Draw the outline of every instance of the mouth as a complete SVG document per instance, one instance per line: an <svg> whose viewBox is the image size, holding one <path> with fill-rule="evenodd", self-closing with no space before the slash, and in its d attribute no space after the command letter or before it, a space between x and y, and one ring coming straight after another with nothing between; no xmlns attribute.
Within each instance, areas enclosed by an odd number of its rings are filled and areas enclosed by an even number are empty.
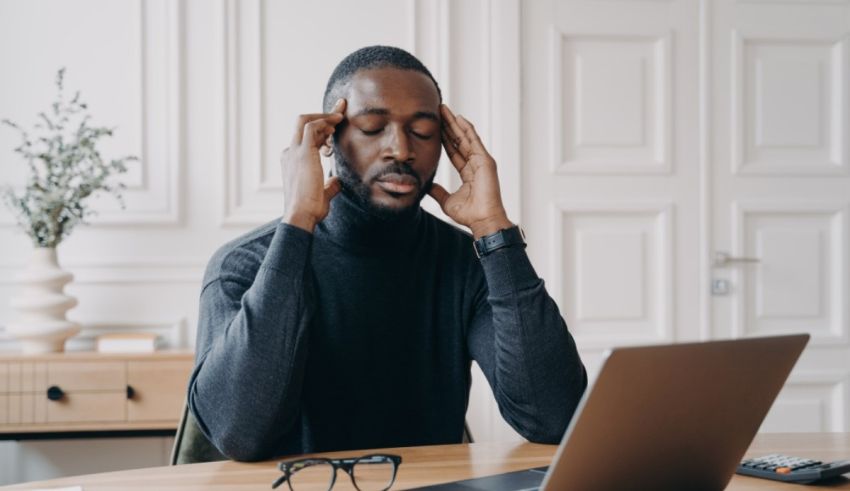
<svg viewBox="0 0 850 491"><path fill-rule="evenodd" d="M399 196L410 194L417 190L419 186L416 177L405 174L392 173L382 176L376 181L379 187L386 192L392 195Z"/></svg>

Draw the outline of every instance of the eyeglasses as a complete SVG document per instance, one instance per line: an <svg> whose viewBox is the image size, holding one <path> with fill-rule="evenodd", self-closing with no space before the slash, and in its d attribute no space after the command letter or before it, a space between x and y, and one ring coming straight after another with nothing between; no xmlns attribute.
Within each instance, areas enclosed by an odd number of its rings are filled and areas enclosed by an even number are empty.
<svg viewBox="0 0 850 491"><path fill-rule="evenodd" d="M291 491L296 491L313 488L318 484L327 483L327 490L330 491L334 486L338 469L344 470L350 477L355 488L359 491L388 491L394 482L398 467L402 460L401 456L385 454L371 454L357 458L332 459L322 458L309 458L280 462L278 467L284 474L272 483L272 488L277 488L286 481Z"/></svg>

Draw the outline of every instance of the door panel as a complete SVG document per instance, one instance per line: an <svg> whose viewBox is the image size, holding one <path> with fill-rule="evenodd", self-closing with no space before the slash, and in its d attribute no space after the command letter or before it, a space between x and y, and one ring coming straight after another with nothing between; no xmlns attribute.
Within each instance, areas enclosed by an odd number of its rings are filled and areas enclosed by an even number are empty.
<svg viewBox="0 0 850 491"><path fill-rule="evenodd" d="M671 319L673 302L671 285L673 264L671 251L672 207L669 203L578 203L558 200L552 231L559 231L553 250L553 270L569 273L554 276L548 289L567 315L571 332L580 348L584 350L607 348L614 344L644 344L671 341L674 336Z"/></svg>

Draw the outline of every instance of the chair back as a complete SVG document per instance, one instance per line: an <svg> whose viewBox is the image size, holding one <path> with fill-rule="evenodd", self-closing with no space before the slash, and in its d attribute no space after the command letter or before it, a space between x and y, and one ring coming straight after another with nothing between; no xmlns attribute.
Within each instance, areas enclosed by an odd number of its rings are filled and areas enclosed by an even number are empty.
<svg viewBox="0 0 850 491"><path fill-rule="evenodd" d="M194 463L228 460L206 437L201 431L192 413L188 408L188 405L184 403L183 411L177 431L171 456L171 465L187 464Z"/></svg>

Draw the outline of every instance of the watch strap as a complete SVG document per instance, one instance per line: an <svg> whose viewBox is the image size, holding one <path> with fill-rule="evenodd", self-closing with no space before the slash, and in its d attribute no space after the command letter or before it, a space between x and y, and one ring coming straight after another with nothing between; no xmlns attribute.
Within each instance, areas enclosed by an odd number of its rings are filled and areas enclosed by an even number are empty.
<svg viewBox="0 0 850 491"><path fill-rule="evenodd" d="M517 245L525 246L524 233L519 226L513 226L482 237L474 241L473 244L477 257L482 257L504 247L509 247Z"/></svg>

